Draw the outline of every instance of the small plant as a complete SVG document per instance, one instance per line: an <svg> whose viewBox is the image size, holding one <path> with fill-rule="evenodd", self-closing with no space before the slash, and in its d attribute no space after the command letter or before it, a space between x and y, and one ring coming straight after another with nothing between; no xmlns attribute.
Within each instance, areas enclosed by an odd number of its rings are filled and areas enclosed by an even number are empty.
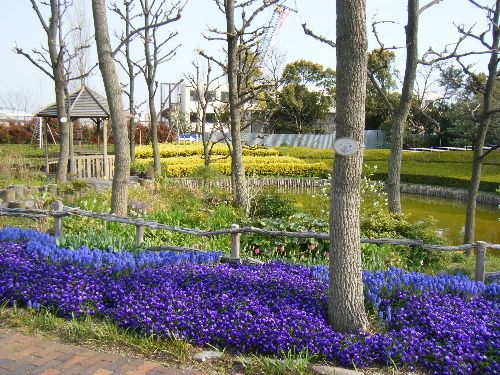
<svg viewBox="0 0 500 375"><path fill-rule="evenodd" d="M311 238L281 237L269 237L261 235L252 234L242 235L242 248L251 256L267 260L274 259L287 259L295 262L312 263L312 264L321 263L326 259L328 251L328 241L318 240ZM265 218L250 222L250 225L273 231L306 232L328 232L328 223L305 214L299 213L285 218L276 218L278 219Z"/></svg>
<svg viewBox="0 0 500 375"><path fill-rule="evenodd" d="M253 355L248 363L243 365L246 374L251 375L303 375L308 374L308 367L313 358L307 350L297 354L292 349L287 352L282 354L279 358L272 358Z"/></svg>
<svg viewBox="0 0 500 375"><path fill-rule="evenodd" d="M251 202L250 209L250 213L252 217L261 218L282 218L284 219L297 213L297 209L292 200L274 190L268 190L258 194Z"/></svg>
<svg viewBox="0 0 500 375"><path fill-rule="evenodd" d="M147 204L139 200L135 200L133 199L128 202L128 210L129 216L137 218L141 218L145 216L150 208L150 205Z"/></svg>
<svg viewBox="0 0 500 375"><path fill-rule="evenodd" d="M221 178L223 175L220 171L214 168L213 169L210 165L206 166L204 165L202 166L196 167L192 172L190 177L197 178L205 180L209 180L214 179Z"/></svg>

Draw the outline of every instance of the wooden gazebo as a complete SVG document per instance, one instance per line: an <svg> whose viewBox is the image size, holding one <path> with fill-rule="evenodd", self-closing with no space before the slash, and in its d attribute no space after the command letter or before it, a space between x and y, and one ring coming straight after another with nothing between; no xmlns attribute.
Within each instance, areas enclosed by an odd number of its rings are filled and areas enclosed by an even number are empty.
<svg viewBox="0 0 500 375"><path fill-rule="evenodd" d="M97 178L108 179L112 177L114 173L114 156L108 155L107 144L107 123L110 117L110 113L107 99L84 85L80 89L70 94L68 100L67 106L68 110L68 119L70 124L69 163L69 170L70 174L79 178ZM90 119L96 124L97 128L98 143L102 131L102 139L103 147L102 154L86 155L79 155L75 157L74 147L73 126L73 121L84 118ZM59 119L56 102L39 111L35 116L44 118L44 135L46 162L46 171L49 172L48 148L47 135L48 121L53 118ZM127 112L126 116L130 118L134 116Z"/></svg>

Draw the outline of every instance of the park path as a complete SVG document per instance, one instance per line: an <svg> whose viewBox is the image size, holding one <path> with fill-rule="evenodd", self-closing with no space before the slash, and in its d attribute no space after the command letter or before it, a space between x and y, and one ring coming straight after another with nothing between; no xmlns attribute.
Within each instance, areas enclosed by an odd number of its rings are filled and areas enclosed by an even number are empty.
<svg viewBox="0 0 500 375"><path fill-rule="evenodd" d="M62 343L42 337L28 336L6 329L0 328L0 375L72 375L107 375L111 374L130 375L154 375L205 375L201 372L192 370L184 370L170 367L166 367L151 361L122 356L117 354L100 352L72 345Z"/></svg>

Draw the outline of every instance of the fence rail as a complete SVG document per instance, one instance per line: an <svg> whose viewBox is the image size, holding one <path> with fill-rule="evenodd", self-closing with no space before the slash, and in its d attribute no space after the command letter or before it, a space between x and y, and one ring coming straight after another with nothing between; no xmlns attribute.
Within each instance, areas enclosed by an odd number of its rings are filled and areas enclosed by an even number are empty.
<svg viewBox="0 0 500 375"><path fill-rule="evenodd" d="M167 225L152 221L84 210L79 208L64 206L61 201L55 201L51 210L11 208L0 208L0 216L14 216L38 219L49 217L54 217L54 237L61 237L63 233L63 217L73 215L94 218L112 222L134 225L136 229L135 242L139 245L144 242L144 232L146 227L151 229L164 230L198 236L208 237L220 235L231 235L231 259L240 261L240 236L244 233L252 233L264 236L279 237L288 237L324 240L330 240L329 233L307 232L272 231L254 227L241 227L237 224L232 224L231 228L216 230L204 230ZM361 238L361 243L376 244L385 244L418 247L431 251L464 251L475 250L475 280L484 282L485 277L493 277L500 276L500 272L486 272L486 249L500 250L500 244L487 243L483 241L455 246L444 246L425 243L421 240L388 238ZM183 248L178 248L182 251L191 249Z"/></svg>
<svg viewBox="0 0 500 375"><path fill-rule="evenodd" d="M86 155L76 156L74 159L75 177L79 179L103 179L112 178L114 174L115 160L115 155L105 155L107 156L101 155ZM59 161L55 159L50 159L48 163L49 172L55 172Z"/></svg>

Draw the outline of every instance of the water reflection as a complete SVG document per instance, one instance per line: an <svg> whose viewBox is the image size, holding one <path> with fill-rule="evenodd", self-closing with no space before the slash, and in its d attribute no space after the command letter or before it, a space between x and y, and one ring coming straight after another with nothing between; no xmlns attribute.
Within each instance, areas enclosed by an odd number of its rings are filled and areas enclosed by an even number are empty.
<svg viewBox="0 0 500 375"><path fill-rule="evenodd" d="M463 233L465 221L466 202L464 201L438 197L430 197L418 195L403 194L402 199L402 204L403 212L411 215L411 220L417 221L432 216L436 221L436 230L438 230L454 244L460 244L463 240ZM476 224L475 239L493 243L500 243L500 210L494 206L478 204L476 216Z"/></svg>

